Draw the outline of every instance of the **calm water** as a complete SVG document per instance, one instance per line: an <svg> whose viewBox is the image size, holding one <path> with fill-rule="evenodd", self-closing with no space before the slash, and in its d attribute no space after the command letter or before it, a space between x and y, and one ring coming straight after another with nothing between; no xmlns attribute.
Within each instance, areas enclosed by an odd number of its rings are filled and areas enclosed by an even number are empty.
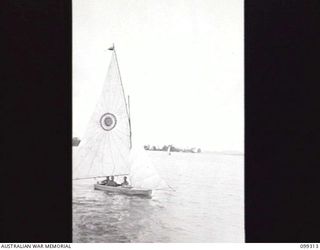
<svg viewBox="0 0 320 250"><path fill-rule="evenodd" d="M109 194L102 191L93 190L93 181L75 181L73 188L73 242L244 242L244 157L240 155L228 155L209 153L194 154L186 153L173 153L169 155L163 152L148 152L161 176L173 187L176 191L154 191L151 199L123 195Z"/></svg>

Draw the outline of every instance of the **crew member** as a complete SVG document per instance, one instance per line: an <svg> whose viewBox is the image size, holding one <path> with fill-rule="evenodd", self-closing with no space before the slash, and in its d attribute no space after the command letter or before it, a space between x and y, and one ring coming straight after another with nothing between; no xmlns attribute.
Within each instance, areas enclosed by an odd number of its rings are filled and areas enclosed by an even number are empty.
<svg viewBox="0 0 320 250"><path fill-rule="evenodd" d="M110 180L108 175L105 180L102 181L98 184L105 185L109 185L107 184L111 181Z"/></svg>
<svg viewBox="0 0 320 250"><path fill-rule="evenodd" d="M121 186L128 186L129 184L127 180L127 178L128 177L124 176L123 181L121 184Z"/></svg>
<svg viewBox="0 0 320 250"><path fill-rule="evenodd" d="M107 185L110 186L115 186L113 187L120 186L120 184L116 183L114 180L114 176L111 176L111 180L109 181Z"/></svg>

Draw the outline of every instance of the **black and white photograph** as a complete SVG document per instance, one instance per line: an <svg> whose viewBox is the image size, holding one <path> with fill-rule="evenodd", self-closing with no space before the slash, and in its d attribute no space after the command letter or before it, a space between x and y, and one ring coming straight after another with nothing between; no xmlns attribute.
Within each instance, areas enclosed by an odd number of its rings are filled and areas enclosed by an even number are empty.
<svg viewBox="0 0 320 250"><path fill-rule="evenodd" d="M72 103L73 109L73 170L72 174L73 184L73 242L84 243L150 242L161 243L222 242L239 243L244 242L244 40L244 1L202 0L155 1L105 0L75 0L72 7L73 53Z"/></svg>
<svg viewBox="0 0 320 250"><path fill-rule="evenodd" d="M319 116L320 0L281 0L56 0L2 0L0 4L1 49L0 112L1 116L0 153L0 245L2 249L41 248L90 248L94 249L157 248L241 249L250 248L319 249L320 224L319 181Z"/></svg>

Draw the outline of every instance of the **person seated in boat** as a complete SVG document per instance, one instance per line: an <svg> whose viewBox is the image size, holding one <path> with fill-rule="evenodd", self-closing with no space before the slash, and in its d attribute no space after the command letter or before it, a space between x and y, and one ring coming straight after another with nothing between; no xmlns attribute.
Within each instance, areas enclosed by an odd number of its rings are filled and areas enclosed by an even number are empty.
<svg viewBox="0 0 320 250"><path fill-rule="evenodd" d="M111 176L111 180L109 181L107 185L109 186L113 186L116 187L121 185L117 183L114 181L114 176Z"/></svg>
<svg viewBox="0 0 320 250"><path fill-rule="evenodd" d="M108 175L105 180L102 181L98 184L104 185L108 185L108 184L110 181L110 179Z"/></svg>
<svg viewBox="0 0 320 250"><path fill-rule="evenodd" d="M129 186L129 184L127 180L127 178L128 177L124 176L123 181L121 184L121 186Z"/></svg>

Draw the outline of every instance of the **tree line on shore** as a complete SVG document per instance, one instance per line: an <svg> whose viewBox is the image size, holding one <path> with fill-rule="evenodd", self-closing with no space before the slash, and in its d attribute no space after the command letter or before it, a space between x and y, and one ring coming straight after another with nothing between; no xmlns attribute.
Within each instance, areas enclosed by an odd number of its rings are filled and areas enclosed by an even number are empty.
<svg viewBox="0 0 320 250"><path fill-rule="evenodd" d="M153 151L177 152L196 153L201 153L201 149L199 148L194 147L190 148L180 148L175 146L171 144L167 145L164 145L161 147L156 146L152 145L144 145L144 149L146 150ZM79 145L81 141L78 137L73 137L72 140L72 146L76 146L75 147L79 146Z"/></svg>
<svg viewBox="0 0 320 250"><path fill-rule="evenodd" d="M164 145L161 147L156 146L152 145L144 145L144 149L146 150L153 151L163 151L178 152L195 153L201 153L201 149L199 148L194 147L190 148L180 148L175 146L171 144L169 145Z"/></svg>

